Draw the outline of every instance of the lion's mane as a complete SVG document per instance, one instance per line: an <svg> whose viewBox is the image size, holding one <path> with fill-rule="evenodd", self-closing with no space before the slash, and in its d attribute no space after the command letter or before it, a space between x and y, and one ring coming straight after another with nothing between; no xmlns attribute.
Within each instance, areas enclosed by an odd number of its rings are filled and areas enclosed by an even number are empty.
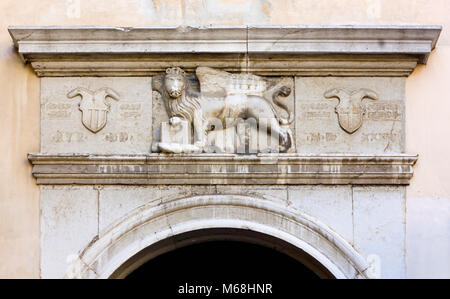
<svg viewBox="0 0 450 299"><path fill-rule="evenodd" d="M167 101L167 106L170 116L171 117L176 116L180 116L191 122L194 120L194 116L196 113L201 111L201 106L197 98L193 97L189 97L185 95L183 95L176 99L171 99Z"/></svg>
<svg viewBox="0 0 450 299"><path fill-rule="evenodd" d="M176 99L172 99L168 94L164 87L166 107L169 117L180 116L189 121L189 122L193 122L194 118L197 113L201 112L201 106L198 97L201 95L196 95L192 96L187 91L187 85L186 83L183 92L182 90L182 95ZM184 75L179 76L187 83Z"/></svg>

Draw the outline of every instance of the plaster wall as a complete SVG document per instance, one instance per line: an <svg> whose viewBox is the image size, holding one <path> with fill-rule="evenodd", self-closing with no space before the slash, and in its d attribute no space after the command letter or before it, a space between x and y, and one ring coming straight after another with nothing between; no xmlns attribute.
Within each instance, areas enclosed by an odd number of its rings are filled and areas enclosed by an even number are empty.
<svg viewBox="0 0 450 299"><path fill-rule="evenodd" d="M225 0L221 1L203 0L158 1L142 0L121 1L51 0L34 1L30 0L2 0L0 4L0 82L2 115L0 119L0 171L0 277L40 277L39 189L31 175L31 167L26 159L26 153L39 151L40 119L39 80L29 66L24 66L14 48L6 28L10 25L102 25L125 26L176 25L311 24L400 24L443 25L444 29L436 50L432 53L426 66L419 66L406 82L406 152L420 155L411 184L406 191L406 204L402 206L404 213L405 245L406 277L450 277L450 219L449 215L450 189L450 163L446 162L445 156L450 150L448 115L450 104L447 100L447 82L450 75L450 34L447 30L450 24L450 3L446 0L399 0L395 1L381 0Z"/></svg>

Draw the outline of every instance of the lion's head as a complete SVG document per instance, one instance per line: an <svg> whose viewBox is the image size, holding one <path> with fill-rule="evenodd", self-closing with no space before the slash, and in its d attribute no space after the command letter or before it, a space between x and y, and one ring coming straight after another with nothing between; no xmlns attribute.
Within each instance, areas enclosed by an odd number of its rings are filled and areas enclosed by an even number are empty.
<svg viewBox="0 0 450 299"><path fill-rule="evenodd" d="M181 68L177 67L173 67L166 70L166 74L164 78L164 87L171 98L175 99L180 97L185 89L185 73Z"/></svg>
<svg viewBox="0 0 450 299"><path fill-rule="evenodd" d="M192 122L195 111L200 111L200 104L196 96L188 96L185 91L187 87L186 73L182 69L178 67L172 67L167 69L162 84L162 86L167 96L165 102L167 111L170 117L174 116L178 116L182 117L187 120Z"/></svg>

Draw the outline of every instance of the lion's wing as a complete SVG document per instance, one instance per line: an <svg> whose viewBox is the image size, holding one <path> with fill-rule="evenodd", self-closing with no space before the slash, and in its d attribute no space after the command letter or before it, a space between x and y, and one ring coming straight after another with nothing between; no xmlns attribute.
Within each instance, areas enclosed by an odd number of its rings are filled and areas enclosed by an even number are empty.
<svg viewBox="0 0 450 299"><path fill-rule="evenodd" d="M202 93L216 93L235 94L258 95L263 94L268 88L268 82L262 77L251 74L233 74L223 71L207 67L197 67L196 72L197 77L200 83L200 89Z"/></svg>
<svg viewBox="0 0 450 299"><path fill-rule="evenodd" d="M230 74L226 72L207 67L197 67L196 74L200 84L200 91L203 93L222 93L226 92L226 86L229 79Z"/></svg>

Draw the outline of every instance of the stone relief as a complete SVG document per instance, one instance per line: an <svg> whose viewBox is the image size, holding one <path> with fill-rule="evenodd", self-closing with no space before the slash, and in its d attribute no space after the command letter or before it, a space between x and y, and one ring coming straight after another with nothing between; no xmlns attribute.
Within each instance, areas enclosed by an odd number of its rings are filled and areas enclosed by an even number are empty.
<svg viewBox="0 0 450 299"><path fill-rule="evenodd" d="M98 132L104 128L107 122L107 114L110 110L110 103L107 102L107 98L111 98L118 101L120 96L113 90L109 88L100 88L94 92L82 87L78 87L68 93L67 96L69 98L73 98L77 96L81 97L79 104L79 109L82 113L82 124L89 130L94 133Z"/></svg>
<svg viewBox="0 0 450 299"><path fill-rule="evenodd" d="M259 152L287 152L293 145L293 137L289 126L294 120L294 115L282 100L291 94L291 88L284 79L268 79L251 74L234 74L206 67L197 67L195 76L186 74L179 66L166 69L166 74L152 79L153 90L159 92L169 118L168 122L161 123L160 140L152 144L152 152L182 153L205 152L229 152L237 149L228 147L230 142L227 138L222 144L217 140L210 140L224 135L217 134L232 129L236 135L241 145L256 142L251 140L255 134L249 133L248 126L242 129L241 123L246 123L258 130L257 148ZM263 136L271 141L262 142ZM273 140L276 140L277 147L273 148Z"/></svg>
<svg viewBox="0 0 450 299"><path fill-rule="evenodd" d="M338 105L335 107L335 111L338 116L338 120L339 124L344 131L350 134L352 134L358 130L362 125L364 115L366 111L364 107L362 107L361 103L363 99L368 98L366 99L377 100L378 98L377 94L373 91L368 89L363 88L356 91L350 92L343 89L332 89L325 92L324 97L328 99L337 98L339 101Z"/></svg>

